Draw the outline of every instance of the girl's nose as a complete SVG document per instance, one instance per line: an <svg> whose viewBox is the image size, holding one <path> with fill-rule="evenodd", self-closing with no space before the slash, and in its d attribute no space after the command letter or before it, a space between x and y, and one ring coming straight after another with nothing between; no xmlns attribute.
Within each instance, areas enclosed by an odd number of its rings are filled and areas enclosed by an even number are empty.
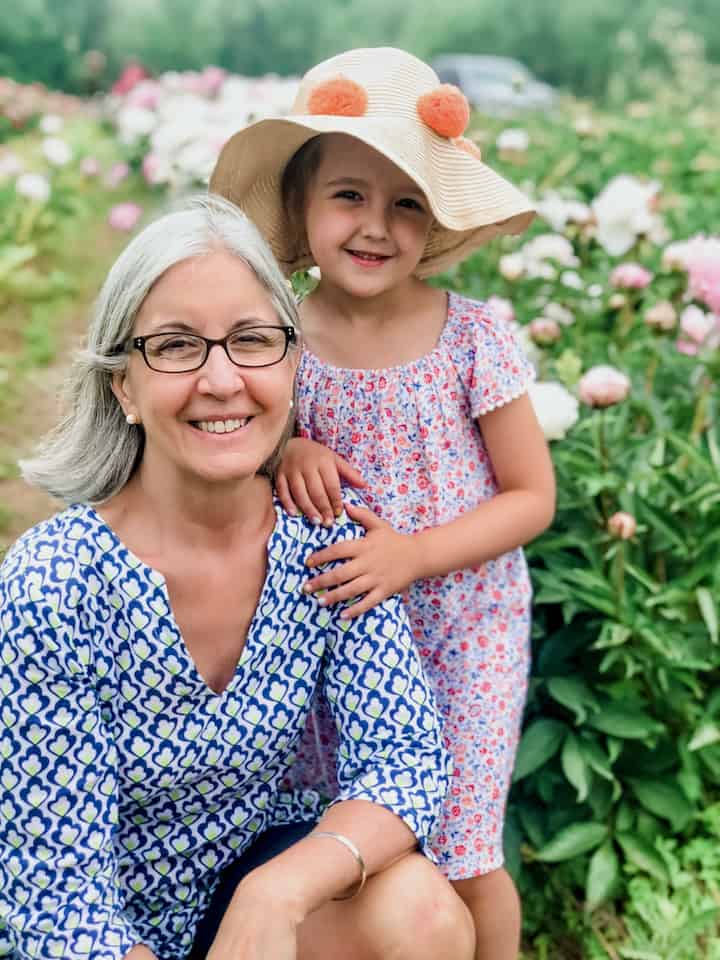
<svg viewBox="0 0 720 960"><path fill-rule="evenodd" d="M380 204L370 204L365 209L365 214L362 225L363 235L369 238L376 239L382 239L386 237L388 233L387 214L384 206Z"/></svg>

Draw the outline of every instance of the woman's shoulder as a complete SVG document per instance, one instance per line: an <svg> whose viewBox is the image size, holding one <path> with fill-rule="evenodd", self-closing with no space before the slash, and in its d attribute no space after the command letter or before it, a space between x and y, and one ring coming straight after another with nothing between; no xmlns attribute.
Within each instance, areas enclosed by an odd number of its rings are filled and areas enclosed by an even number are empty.
<svg viewBox="0 0 720 960"><path fill-rule="evenodd" d="M316 524L302 514L294 515L288 514L276 497L276 509L283 518L282 531L285 537L313 550L318 550L344 540L355 539L362 535L364 531L362 525L351 519L345 510L337 517L331 526L327 527L321 524ZM360 507L368 507L361 496L351 487L343 486L342 490L343 502Z"/></svg>
<svg viewBox="0 0 720 960"><path fill-rule="evenodd" d="M85 581L82 568L91 560L96 525L90 508L84 505L73 505L26 530L9 549L0 567L0 583L14 585L13 593L19 596L18 590L25 590L32 584L46 587L54 581L58 586L71 581L79 588Z"/></svg>

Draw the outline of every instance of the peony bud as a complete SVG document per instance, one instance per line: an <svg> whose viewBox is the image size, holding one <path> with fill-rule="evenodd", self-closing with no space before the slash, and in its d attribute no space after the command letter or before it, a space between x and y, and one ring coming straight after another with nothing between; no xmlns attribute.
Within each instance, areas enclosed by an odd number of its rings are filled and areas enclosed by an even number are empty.
<svg viewBox="0 0 720 960"><path fill-rule="evenodd" d="M637 528L637 523L635 517L627 512L619 511L614 514L608 521L607 530L614 538L622 540L627 540L633 537Z"/></svg>
<svg viewBox="0 0 720 960"><path fill-rule="evenodd" d="M639 264L630 262L618 265L613 271L610 276L610 284L614 287L620 289L631 289L638 290L643 289L651 283L653 276L651 272Z"/></svg>
<svg viewBox="0 0 720 960"><path fill-rule="evenodd" d="M525 271L525 264L522 255L518 254L508 254L501 257L498 265L500 274L507 280L514 281L522 277Z"/></svg>
<svg viewBox="0 0 720 960"><path fill-rule="evenodd" d="M625 305L627 301L625 295L621 293L615 293L610 296L608 300L608 304L611 309L618 310L622 309Z"/></svg>
<svg viewBox="0 0 720 960"><path fill-rule="evenodd" d="M555 320L544 317L538 317L531 322L529 326L530 335L534 342L540 345L547 345L557 342L561 336L561 329L559 324Z"/></svg>
<svg viewBox="0 0 720 960"><path fill-rule="evenodd" d="M623 401L628 396L631 386L629 378L620 371L610 365L598 365L587 371L579 381L579 393L581 401L593 407L607 407Z"/></svg>
<svg viewBox="0 0 720 960"><path fill-rule="evenodd" d="M645 324L649 327L661 331L670 331L677 325L677 314L672 304L668 301L660 301L645 312L644 317Z"/></svg>

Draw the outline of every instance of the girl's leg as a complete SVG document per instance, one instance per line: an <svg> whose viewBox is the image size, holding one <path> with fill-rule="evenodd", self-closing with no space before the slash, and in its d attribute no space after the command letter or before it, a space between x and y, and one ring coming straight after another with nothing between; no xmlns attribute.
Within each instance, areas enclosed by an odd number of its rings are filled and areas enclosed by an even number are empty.
<svg viewBox="0 0 720 960"><path fill-rule="evenodd" d="M469 911L434 865L420 854L410 854L369 879L363 892L356 899L327 904L309 917L300 928L298 960L449 960L473 960L475 937Z"/></svg>
<svg viewBox="0 0 720 960"><path fill-rule="evenodd" d="M520 949L521 917L520 901L512 879L505 869L501 868L473 878L454 881L453 886L466 905L473 919L476 937L475 960L516 960Z"/></svg>

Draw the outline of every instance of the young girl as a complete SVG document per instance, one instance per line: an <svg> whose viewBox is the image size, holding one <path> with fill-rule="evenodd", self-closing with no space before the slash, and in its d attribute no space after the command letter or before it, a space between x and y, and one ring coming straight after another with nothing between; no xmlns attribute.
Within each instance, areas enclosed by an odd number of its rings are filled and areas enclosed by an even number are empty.
<svg viewBox="0 0 720 960"><path fill-rule="evenodd" d="M521 722L529 662L530 583L520 547L547 527L554 511L552 464L526 392L533 372L511 333L481 303L432 287L423 279L448 267L496 234L521 232L534 215L527 199L481 162L476 147L462 137L470 112L458 89L441 85L431 68L400 50L370 49L340 54L305 75L290 117L262 121L236 134L223 150L210 187L240 204L266 234L287 273L315 264L321 280L301 306L305 347L296 381L298 437L292 440L276 481L284 505L328 524L342 507L341 480L363 487L369 510L347 507L367 531L365 539L338 543L311 556L305 589L325 604L344 602L347 619L364 614L392 593L405 593L414 634L442 711L456 769L434 847L439 863L472 913L477 932L477 958L509 960L518 954L521 912L511 879L502 868L503 816ZM312 763L313 735L322 752L331 751L331 737L322 720L306 741L298 760L305 782L317 782L321 773Z"/></svg>

